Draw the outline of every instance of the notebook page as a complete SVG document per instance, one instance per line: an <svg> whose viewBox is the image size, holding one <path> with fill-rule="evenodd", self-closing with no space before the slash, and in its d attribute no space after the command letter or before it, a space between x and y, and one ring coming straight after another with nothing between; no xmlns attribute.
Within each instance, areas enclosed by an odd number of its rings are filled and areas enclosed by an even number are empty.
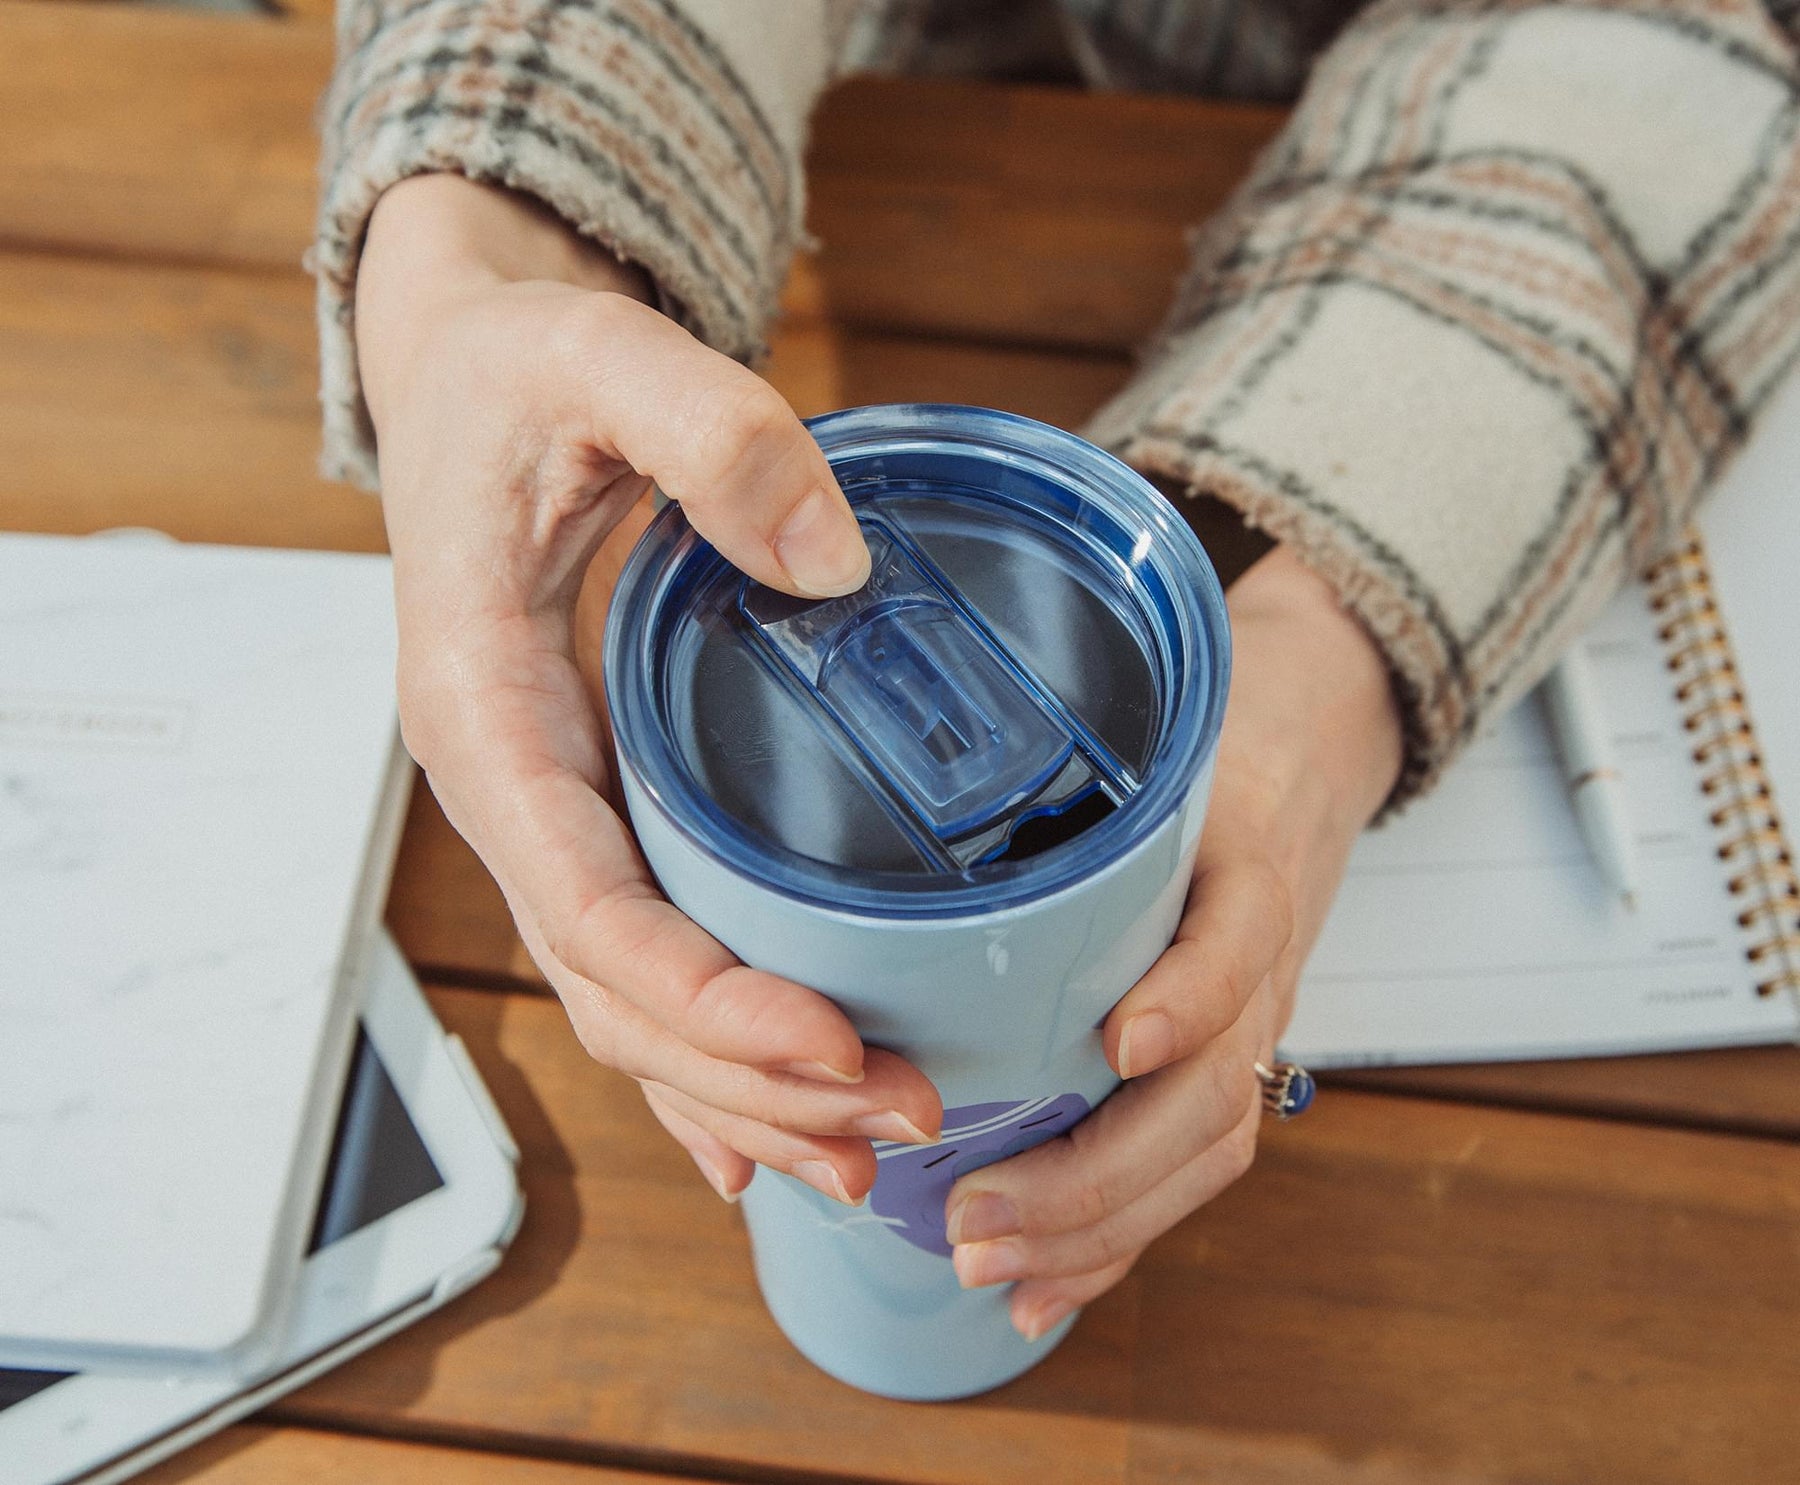
<svg viewBox="0 0 1800 1485"><path fill-rule="evenodd" d="M1539 701L1532 696L1471 747L1434 794L1387 827L1365 835L1306 974L1282 1053L1313 1066L1561 1057L1777 1041L1795 1033L1792 1004L1757 998L1710 822L1643 587L1633 584L1616 599L1584 641L1613 735L1637 839L1642 879L1638 912L1629 912L1606 886L1580 838Z"/></svg>

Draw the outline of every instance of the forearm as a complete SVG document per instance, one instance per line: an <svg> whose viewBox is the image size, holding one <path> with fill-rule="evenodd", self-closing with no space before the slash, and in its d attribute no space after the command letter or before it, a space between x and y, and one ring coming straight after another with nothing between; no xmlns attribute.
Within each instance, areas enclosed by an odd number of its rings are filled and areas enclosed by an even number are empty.
<svg viewBox="0 0 1800 1485"><path fill-rule="evenodd" d="M1099 417L1090 433L1139 467L1225 500L1307 559L1381 644L1402 709L1407 752L1396 802L1425 789L1486 719L1521 696L1621 583L1671 538L1737 443L1800 338L1792 181L1800 177L1800 140L1785 101L1797 79L1790 43L1755 9L1652 4L1507 6L1395 0L1370 8L1323 60L1294 119L1251 183L1202 237L1190 277L1144 375Z"/></svg>
<svg viewBox="0 0 1800 1485"><path fill-rule="evenodd" d="M1269 790L1304 798L1309 812L1337 832L1356 833L1375 814L1397 781L1402 761L1401 715L1384 655L1363 625L1346 609L1337 593L1292 551L1280 545L1232 586L1227 599L1235 633L1253 635L1251 650L1234 658L1233 705L1240 718L1255 720L1253 730L1240 726L1227 741L1244 752L1245 773L1265 777Z"/></svg>

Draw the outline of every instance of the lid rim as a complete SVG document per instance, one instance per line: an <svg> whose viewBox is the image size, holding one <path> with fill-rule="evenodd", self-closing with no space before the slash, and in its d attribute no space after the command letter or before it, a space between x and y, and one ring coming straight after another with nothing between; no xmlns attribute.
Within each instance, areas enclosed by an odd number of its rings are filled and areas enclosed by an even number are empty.
<svg viewBox="0 0 1800 1485"><path fill-rule="evenodd" d="M1138 599L1155 607L1147 616L1174 669L1175 691L1141 771L1142 787L1113 814L1070 840L1026 860L993 862L952 873L904 873L841 865L804 856L750 830L702 790L657 721L665 704L656 659L662 608L676 577L705 544L677 508L666 509L652 522L621 573L606 631L604 667L617 748L660 816L694 849L757 887L826 911L886 920L962 918L1027 906L1108 868L1153 836L1183 804L1216 745L1230 673L1230 638L1222 588L1196 535L1158 490L1113 456L1065 431L1013 414L947 404L908 404L851 409L808 420L807 426L833 461L892 452L920 455L951 446L961 459L975 454L1031 470L1137 536L1125 564L1151 586ZM1075 545L1100 547L1098 537L1087 531Z"/></svg>

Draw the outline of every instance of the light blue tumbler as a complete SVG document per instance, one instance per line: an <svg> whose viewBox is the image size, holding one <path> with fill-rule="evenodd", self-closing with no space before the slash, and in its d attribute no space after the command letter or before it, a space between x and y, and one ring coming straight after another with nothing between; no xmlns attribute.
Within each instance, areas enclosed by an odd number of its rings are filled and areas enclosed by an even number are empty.
<svg viewBox="0 0 1800 1485"><path fill-rule="evenodd" d="M829 1374L876 1394L938 1400L980 1392L1013 1378L1050 1352L1072 1321L1029 1344L1010 1327L1005 1289L961 1290L945 1236L945 1197L959 1175L1065 1132L1116 1087L1097 1028L1173 937L1202 824L1228 683L1229 639L1221 587L1195 535L1163 498L1125 465L1073 435L1017 416L958 406L907 405L852 409L809 424L854 508L874 558L869 584L850 597L807 603L759 586L729 567L672 506L654 521L621 577L605 637L605 671L630 818L667 896L747 963L821 990L843 1007L866 1040L903 1054L936 1083L947 1109L941 1142L929 1147L878 1144L879 1175L866 1208L846 1209L784 1174L760 1171L743 1199L760 1285L774 1318L799 1350Z"/></svg>

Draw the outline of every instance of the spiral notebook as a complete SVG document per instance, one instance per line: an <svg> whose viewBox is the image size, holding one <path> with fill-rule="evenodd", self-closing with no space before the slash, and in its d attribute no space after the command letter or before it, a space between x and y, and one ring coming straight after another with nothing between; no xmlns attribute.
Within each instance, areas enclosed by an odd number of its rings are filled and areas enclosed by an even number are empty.
<svg viewBox="0 0 1800 1485"><path fill-rule="evenodd" d="M1780 810L1800 811L1800 380L1783 389L1678 551L1620 594L1583 640L1624 779L1642 875L1638 910L1630 912L1604 884L1577 829L1539 701L1529 697L1472 746L1431 796L1362 841L1304 979L1283 1054L1316 1067L1594 1056L1788 1041L1800 1036L1800 890Z"/></svg>

